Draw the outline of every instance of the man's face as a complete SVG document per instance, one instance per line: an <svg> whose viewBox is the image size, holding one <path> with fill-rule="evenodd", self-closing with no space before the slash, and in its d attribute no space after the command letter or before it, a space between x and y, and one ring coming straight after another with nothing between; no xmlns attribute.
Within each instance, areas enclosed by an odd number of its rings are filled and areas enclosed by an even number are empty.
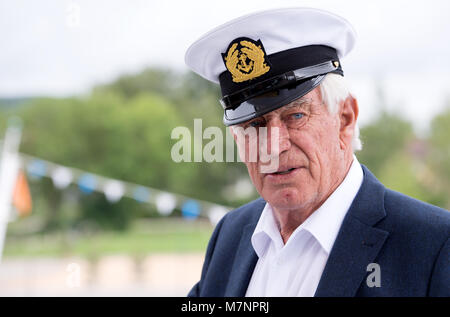
<svg viewBox="0 0 450 317"><path fill-rule="evenodd" d="M285 106L275 110L263 116L241 124L241 128L255 127L258 131L259 127L267 127L267 135L268 153L273 156L278 155L279 163L275 173L262 172L267 165L267 161L263 163L259 155L256 161L244 161L242 153L244 148L248 158L251 144L250 137L246 137L244 142L238 145L242 159L247 167L253 183L260 195L275 208L283 209L318 208L337 186L340 181L341 171L344 165L344 153L340 131L339 113L334 115L329 114L326 105L321 101L320 89L316 88L305 96ZM278 152L275 147L271 147L271 132L274 128L278 128Z"/></svg>

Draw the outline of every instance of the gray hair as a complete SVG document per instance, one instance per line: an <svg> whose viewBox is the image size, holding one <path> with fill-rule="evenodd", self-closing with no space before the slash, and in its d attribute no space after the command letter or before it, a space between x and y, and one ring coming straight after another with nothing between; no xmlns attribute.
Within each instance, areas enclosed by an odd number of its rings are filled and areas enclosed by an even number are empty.
<svg viewBox="0 0 450 317"><path fill-rule="evenodd" d="M322 99L327 106L328 110L330 114L336 114L338 110L339 103L343 101L348 97L352 95L349 90L343 77L339 75L335 74L327 74L325 78L320 85L320 90ZM356 124L353 135L352 141L352 145L353 153L362 149L362 143L359 137L360 133L358 124Z"/></svg>

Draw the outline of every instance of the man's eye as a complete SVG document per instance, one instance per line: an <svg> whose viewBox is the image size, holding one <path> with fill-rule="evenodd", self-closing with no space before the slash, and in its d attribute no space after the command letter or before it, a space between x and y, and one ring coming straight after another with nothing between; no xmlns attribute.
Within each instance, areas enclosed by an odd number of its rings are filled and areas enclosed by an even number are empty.
<svg viewBox="0 0 450 317"><path fill-rule="evenodd" d="M258 127L262 125L264 123L260 120L256 120L249 123L250 128L251 127Z"/></svg>
<svg viewBox="0 0 450 317"><path fill-rule="evenodd" d="M292 117L292 118L296 119L300 119L305 115L302 113L295 113L291 115Z"/></svg>

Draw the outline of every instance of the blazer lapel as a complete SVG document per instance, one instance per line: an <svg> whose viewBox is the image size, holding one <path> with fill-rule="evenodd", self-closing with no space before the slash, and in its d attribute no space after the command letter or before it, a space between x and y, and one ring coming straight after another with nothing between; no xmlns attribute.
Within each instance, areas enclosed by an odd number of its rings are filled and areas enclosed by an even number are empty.
<svg viewBox="0 0 450 317"><path fill-rule="evenodd" d="M262 206L255 211L255 216L251 223L244 227L238 248L236 252L231 273L230 273L227 287L225 293L224 297L244 297L249 283L258 259L258 257L253 248L251 241L251 237L254 231L260 215L265 205L265 201L261 200Z"/></svg>
<svg viewBox="0 0 450 317"><path fill-rule="evenodd" d="M315 296L319 297L332 296L354 296L367 274L367 266L375 260L385 241L389 233L383 230L374 227L374 225L386 216L384 208L384 186L372 175L368 169L363 166L364 179L360 189L347 214L344 220L333 247L316 291Z"/></svg>

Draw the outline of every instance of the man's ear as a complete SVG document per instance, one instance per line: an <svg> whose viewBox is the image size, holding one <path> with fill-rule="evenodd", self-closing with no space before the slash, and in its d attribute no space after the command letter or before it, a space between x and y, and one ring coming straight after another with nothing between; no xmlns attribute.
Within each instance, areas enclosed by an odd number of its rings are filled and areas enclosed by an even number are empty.
<svg viewBox="0 0 450 317"><path fill-rule="evenodd" d="M352 139L358 116L359 112L358 102L353 96L349 95L342 103L339 113L340 127L339 137L340 143L340 148L344 150L351 146Z"/></svg>

